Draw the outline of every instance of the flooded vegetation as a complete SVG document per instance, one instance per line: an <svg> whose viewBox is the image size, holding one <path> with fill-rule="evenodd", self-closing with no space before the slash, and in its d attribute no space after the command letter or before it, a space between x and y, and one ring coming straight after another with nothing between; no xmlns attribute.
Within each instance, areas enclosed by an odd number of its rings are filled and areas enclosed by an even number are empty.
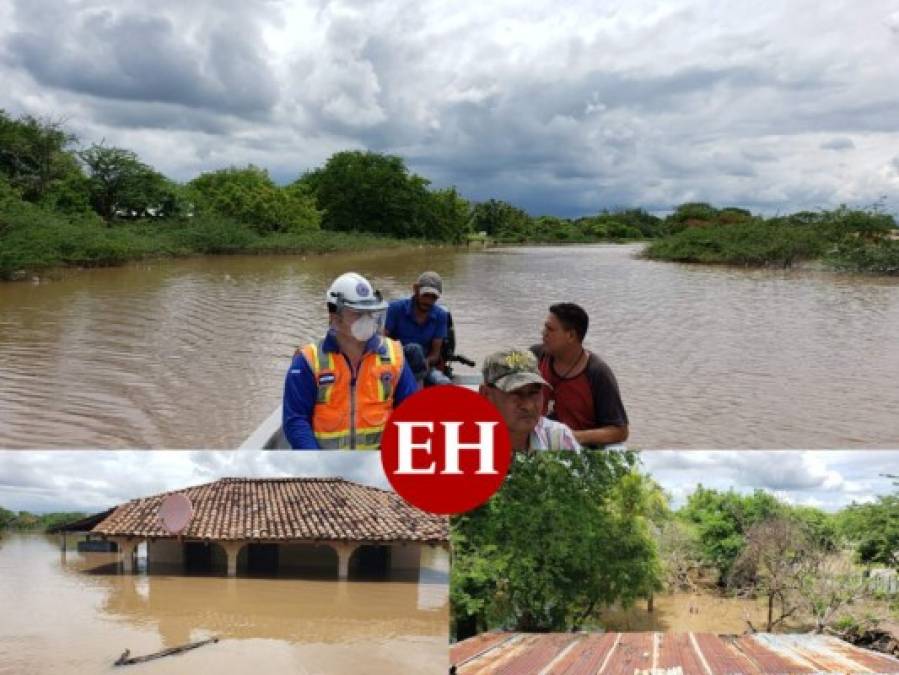
<svg viewBox="0 0 899 675"><path fill-rule="evenodd" d="M662 485L638 469L632 452L516 454L503 485L487 505L451 518L452 566L452 635L459 641L489 631L576 633L582 631L690 632L723 634L816 632L841 635L889 624L899 609L899 583L894 572L897 532L894 526L899 495L883 494L870 503L851 504L835 512L794 504L760 488L749 494L697 486L680 507L672 509Z"/></svg>
<svg viewBox="0 0 899 675"><path fill-rule="evenodd" d="M404 296L421 270L434 266L445 278L445 304L453 311L461 354L477 359L507 344L535 344L548 304L565 299L583 304L592 318L586 345L600 353L616 373L631 422L630 444L636 447L892 447L899 444L899 393L892 374L899 371L899 279L838 276L823 272L738 269L708 266L683 266L638 259L640 244L563 247L526 247L480 251L414 250L304 258L297 256L241 256L155 262L122 268L74 272L58 281L4 285L0 297L0 447L193 448L234 448L280 403L284 374L295 347L321 335L326 319L321 293L336 275L351 268L373 279L389 298Z"/></svg>
<svg viewBox="0 0 899 675"><path fill-rule="evenodd" d="M71 672L114 673L113 663L127 647L134 657L217 635L218 643L139 666L143 671L155 673L213 672L240 673L259 671L310 673L356 673L364 661L367 673L392 674L399 672L445 673L447 668L448 582L448 556L441 551L430 552L418 577L394 576L377 580L338 581L330 578L291 578L283 576L229 578L212 575L186 575L155 567L130 575L120 573L114 554L61 551L57 537L5 533L0 542L0 606L7 608L0 617L0 663L17 673Z"/></svg>

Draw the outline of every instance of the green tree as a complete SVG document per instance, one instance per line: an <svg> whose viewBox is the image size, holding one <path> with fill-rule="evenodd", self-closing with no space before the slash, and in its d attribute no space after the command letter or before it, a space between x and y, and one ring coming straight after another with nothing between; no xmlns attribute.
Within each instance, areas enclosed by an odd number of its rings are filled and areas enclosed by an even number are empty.
<svg viewBox="0 0 899 675"><path fill-rule="evenodd" d="M704 561L719 571L719 583L724 584L736 559L742 551L745 544L745 535L754 524L783 513L785 508L775 497L764 491L756 490L751 496L740 495L733 491L724 492L699 486L687 499L687 504L678 512L678 516L695 525Z"/></svg>
<svg viewBox="0 0 899 675"><path fill-rule="evenodd" d="M470 204L458 194L457 190L453 187L448 189L430 192L430 206L427 210L427 221L424 234L425 238L450 242L456 244L462 243L470 232L472 217Z"/></svg>
<svg viewBox="0 0 899 675"><path fill-rule="evenodd" d="M89 172L90 202L95 211L108 222L116 218L138 218L150 216L175 215L164 211L166 207L172 208L176 202L174 185L161 174L139 160L135 153L125 149L106 146L102 143L93 145L78 154Z"/></svg>
<svg viewBox="0 0 899 675"><path fill-rule="evenodd" d="M718 214L718 210L709 204L704 202L689 202L677 206L675 211L666 219L674 223L683 224L687 224L691 221L699 221L712 222L716 220Z"/></svg>
<svg viewBox="0 0 899 675"><path fill-rule="evenodd" d="M492 199L485 202L479 203L474 206L472 217L472 227L475 232L486 232L488 236L507 241L522 241L531 236L533 229L533 221L527 213L507 202Z"/></svg>
<svg viewBox="0 0 899 675"><path fill-rule="evenodd" d="M62 122L26 115L14 120L4 111L0 109L0 174L4 175L11 185L18 190L25 201L40 202L56 181L62 180L79 169L65 149L76 140L74 135L65 130Z"/></svg>
<svg viewBox="0 0 899 675"><path fill-rule="evenodd" d="M866 564L879 564L899 570L899 494L880 496L876 502L867 504L852 504L841 511L837 516L837 528L855 547L859 561Z"/></svg>
<svg viewBox="0 0 899 675"><path fill-rule="evenodd" d="M629 603L640 597L648 597L660 584L661 571L655 545L648 526L652 491L633 470L634 456L624 453L543 453L517 456L502 489L484 506L452 520L453 561L451 590L456 634L460 638L497 625L526 631L575 629L591 621L596 609L614 602Z"/></svg>
<svg viewBox="0 0 899 675"><path fill-rule="evenodd" d="M13 512L6 509L0 506L0 530L8 529L13 522L15 518L15 514Z"/></svg>
<svg viewBox="0 0 899 675"><path fill-rule="evenodd" d="M314 197L310 193L308 186L300 183L294 183L286 187L280 187L274 183L266 170L248 164L244 169L235 167L204 173L187 184L188 195L199 211L219 215L250 225L259 233L278 232L303 232L319 230L322 215L316 210Z"/></svg>
<svg viewBox="0 0 899 675"><path fill-rule="evenodd" d="M317 207L323 211L322 227L327 230L368 232L401 238L424 237L442 233L429 232L426 225L434 220L428 217L428 211L433 205L427 189L430 181L409 173L402 158L373 152L345 151L332 155L324 166L301 177L300 181L310 187L316 199Z"/></svg>

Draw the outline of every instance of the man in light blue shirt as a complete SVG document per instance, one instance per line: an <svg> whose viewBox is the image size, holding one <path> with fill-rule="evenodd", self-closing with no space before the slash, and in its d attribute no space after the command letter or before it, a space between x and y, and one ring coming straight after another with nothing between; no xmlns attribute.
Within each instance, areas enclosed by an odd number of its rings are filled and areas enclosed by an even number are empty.
<svg viewBox="0 0 899 675"><path fill-rule="evenodd" d="M413 295L409 298L391 301L388 308L385 325L385 335L402 342L407 361L418 379L423 381L425 385L448 384L451 380L440 370L441 352L442 346L448 335L448 312L442 307L436 304L443 291L442 279L436 272L428 271L421 274L413 287Z"/></svg>

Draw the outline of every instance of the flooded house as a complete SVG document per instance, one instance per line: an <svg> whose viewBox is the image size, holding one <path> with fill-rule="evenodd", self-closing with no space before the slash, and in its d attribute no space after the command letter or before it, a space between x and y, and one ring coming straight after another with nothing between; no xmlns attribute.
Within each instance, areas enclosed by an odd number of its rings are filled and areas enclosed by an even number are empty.
<svg viewBox="0 0 899 675"><path fill-rule="evenodd" d="M113 544L123 573L135 572L138 548L144 546L147 569L164 569L192 573L222 573L232 577L241 575L309 573L341 579L392 574L398 571L418 572L423 550L429 547L448 548L448 519L413 508L395 493L337 478L224 478L214 482L132 500L79 521L53 529L56 534L86 533L95 541L99 539ZM166 510L173 511L176 525L166 521Z"/></svg>

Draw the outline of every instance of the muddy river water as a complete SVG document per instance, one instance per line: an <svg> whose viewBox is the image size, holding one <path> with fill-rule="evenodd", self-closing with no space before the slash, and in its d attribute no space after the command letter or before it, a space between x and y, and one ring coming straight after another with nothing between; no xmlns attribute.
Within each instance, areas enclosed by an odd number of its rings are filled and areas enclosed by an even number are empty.
<svg viewBox="0 0 899 675"><path fill-rule="evenodd" d="M432 267L445 277L445 303L455 312L460 352L478 360L497 347L535 343L549 303L568 299L586 306L592 321L586 344L607 359L617 375L630 417L632 447L776 448L899 447L899 280L844 276L809 270L750 270L653 262L634 257L640 246L600 246L503 248L483 251L417 250L311 257L222 257L146 263L122 268L65 273L61 280L0 284L0 447L183 448L235 448L280 401L285 371L295 346L318 337L325 327L324 291L332 278L349 268L370 276L390 298L404 296L418 273Z"/></svg>
<svg viewBox="0 0 899 675"><path fill-rule="evenodd" d="M380 581L337 581L328 579L236 578L166 574L153 571L123 576L110 564L114 554L62 552L56 537L4 534L0 547L0 673L20 675L43 673L118 673L112 664L126 648L135 656L218 635L220 642L188 652L129 667L132 673L248 673L255 672L396 674L412 672L442 674L447 672L448 555L438 550L428 553L417 579L393 578Z"/></svg>

